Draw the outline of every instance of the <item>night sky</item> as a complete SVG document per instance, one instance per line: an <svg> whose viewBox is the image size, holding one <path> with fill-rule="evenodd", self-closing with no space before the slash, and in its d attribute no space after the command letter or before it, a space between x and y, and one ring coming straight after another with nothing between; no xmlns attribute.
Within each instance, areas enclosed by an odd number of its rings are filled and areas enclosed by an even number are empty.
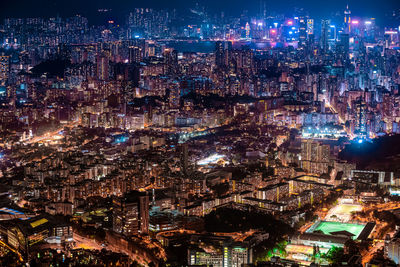
<svg viewBox="0 0 400 267"><path fill-rule="evenodd" d="M258 11L260 1L258 0L188 0L95 0L20 0L16 1L12 0L0 0L2 4L0 6L0 19L7 17L23 17L54 16L58 14L62 16L70 16L78 13L88 17L90 21L96 20L97 14L96 10L99 8L111 8L113 11L109 16L117 20L122 18L128 10L138 7L175 8L184 10L192 6L197 2L207 7L211 11L219 12L223 10L227 13L231 13L235 15L245 9L254 12ZM400 0L333 0L329 1L323 0L267 0L267 9L271 11L291 13L295 7L302 7L309 12L311 16L318 18L331 15L335 12L342 12L348 2L354 15L362 17L375 17L382 22L395 9L400 10Z"/></svg>

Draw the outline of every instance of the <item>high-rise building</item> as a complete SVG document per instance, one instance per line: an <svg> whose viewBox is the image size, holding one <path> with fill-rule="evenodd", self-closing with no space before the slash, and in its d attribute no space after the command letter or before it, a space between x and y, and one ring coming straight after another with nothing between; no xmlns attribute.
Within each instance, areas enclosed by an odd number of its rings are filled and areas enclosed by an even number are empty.
<svg viewBox="0 0 400 267"><path fill-rule="evenodd" d="M0 85L5 86L7 83L9 76L9 71L10 67L9 66L10 62L10 58L9 56L1 55L0 58Z"/></svg>
<svg viewBox="0 0 400 267"><path fill-rule="evenodd" d="M264 20L266 20L267 16L267 5L266 1L262 0L260 0L260 9L259 13L260 11L259 17Z"/></svg>
<svg viewBox="0 0 400 267"><path fill-rule="evenodd" d="M233 43L229 42L218 41L217 43L216 41L215 56L215 63L218 68L223 68L228 66L229 64L230 55L232 48L232 44Z"/></svg>
<svg viewBox="0 0 400 267"><path fill-rule="evenodd" d="M169 19L169 15L168 11L164 10L156 10L149 8L135 8L135 10L128 15L127 22L128 28L127 32L128 34L128 38L147 37L153 37L151 36L159 37L166 33L167 24Z"/></svg>
<svg viewBox="0 0 400 267"><path fill-rule="evenodd" d="M239 246L240 245L235 246L229 245L224 245L218 250L207 250L207 253L203 250L193 249L189 249L188 254L188 261L189 265L207 265L226 267L238 267L246 265L252 262L252 255L251 251L247 248Z"/></svg>
<svg viewBox="0 0 400 267"><path fill-rule="evenodd" d="M129 60L128 58L129 63L139 63L141 62L143 58L142 57L142 48L137 46L132 46L130 47L129 48Z"/></svg>
<svg viewBox="0 0 400 267"><path fill-rule="evenodd" d="M330 157L330 146L313 140L303 140L301 144L301 160L302 168L308 172L312 173L319 174L327 173Z"/></svg>
<svg viewBox="0 0 400 267"><path fill-rule="evenodd" d="M330 34L330 29L331 31L330 24L330 20L325 20L325 19L321 21L321 48L324 53L326 53L329 49L328 42Z"/></svg>
<svg viewBox="0 0 400 267"><path fill-rule="evenodd" d="M187 143L183 143L181 149L182 149L181 154L181 164L182 172L185 174L189 173L188 172L188 145Z"/></svg>
<svg viewBox="0 0 400 267"><path fill-rule="evenodd" d="M314 19L307 19L307 34L309 35L313 35L314 33Z"/></svg>
<svg viewBox="0 0 400 267"><path fill-rule="evenodd" d="M340 43L341 51L339 51L339 54L343 54L342 55L343 58L346 62L349 56L350 42L349 34L343 33L341 33L340 36Z"/></svg>
<svg viewBox="0 0 400 267"><path fill-rule="evenodd" d="M361 99L357 100L355 108L356 116L356 122L355 133L359 136L363 138L367 136L367 124L366 117L367 107L365 102L360 98Z"/></svg>
<svg viewBox="0 0 400 267"><path fill-rule="evenodd" d="M126 235L131 235L140 233L144 234L148 233L149 225L149 196L145 193L137 191L132 191L127 193L122 197L117 197L113 199L113 230L118 233Z"/></svg>
<svg viewBox="0 0 400 267"><path fill-rule="evenodd" d="M320 143L321 142L310 140L303 140L302 144L301 145L302 148L301 153L301 159L303 160L314 161L329 162L329 158L330 150L329 145L325 145Z"/></svg>
<svg viewBox="0 0 400 267"><path fill-rule="evenodd" d="M337 40L337 29L335 25L330 25L329 39L330 41L334 41Z"/></svg>
<svg viewBox="0 0 400 267"><path fill-rule="evenodd" d="M306 45L307 37L307 19L304 17L300 17L299 20L299 47L304 47Z"/></svg>
<svg viewBox="0 0 400 267"><path fill-rule="evenodd" d="M247 22L245 26L246 39L250 39L251 38L250 35L250 26L248 22Z"/></svg>
<svg viewBox="0 0 400 267"><path fill-rule="evenodd" d="M176 74L178 70L178 54L176 50L168 48L164 50L164 59L166 70L165 72L168 74Z"/></svg>
<svg viewBox="0 0 400 267"><path fill-rule="evenodd" d="M231 54L231 65L235 65L236 71L241 70L246 70L250 71L252 69L254 62L254 52L250 49L242 49L238 50L233 50Z"/></svg>
<svg viewBox="0 0 400 267"><path fill-rule="evenodd" d="M347 4L346 9L344 12L344 25L345 31L346 33L350 33L351 31L351 12L348 5Z"/></svg>
<svg viewBox="0 0 400 267"><path fill-rule="evenodd" d="M386 256L397 264L400 264L400 239L398 238L393 238L395 239L386 242L385 248Z"/></svg>
<svg viewBox="0 0 400 267"><path fill-rule="evenodd" d="M97 75L97 79L104 81L108 81L109 79L109 57L105 54L101 54L96 57Z"/></svg>

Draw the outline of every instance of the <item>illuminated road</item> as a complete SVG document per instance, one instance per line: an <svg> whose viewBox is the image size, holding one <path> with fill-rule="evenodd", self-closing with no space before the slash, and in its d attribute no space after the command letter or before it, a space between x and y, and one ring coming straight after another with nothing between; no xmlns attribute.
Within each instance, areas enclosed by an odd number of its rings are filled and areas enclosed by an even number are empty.
<svg viewBox="0 0 400 267"><path fill-rule="evenodd" d="M63 131L65 127L70 128L72 128L78 125L79 125L80 122L78 121L74 122L71 122L62 126L62 127L50 132L48 132L42 135L33 137L33 138L24 142L26 144L32 144L45 141L54 141L60 139L64 137L58 133L62 131Z"/></svg>
<svg viewBox="0 0 400 267"><path fill-rule="evenodd" d="M377 211L388 211L398 209L400 208L400 204L390 203L385 203L383 204L376 204L376 207L364 207L363 209L363 213L370 215L371 215L372 212ZM364 219L362 218L356 215L357 219ZM364 218L367 219L372 219L370 218ZM368 217L367 215L366 217Z"/></svg>
<svg viewBox="0 0 400 267"><path fill-rule="evenodd" d="M375 204L372 206L365 206L363 209L365 216L361 217L356 214L353 218L354 220L366 222L375 221L376 225L374 231L371 236L375 241L371 248L367 250L361 252L362 257L362 261L363 267L373 258L375 253L384 247L384 241L379 239L383 239L388 233L391 237L395 232L387 233L388 228L388 223L383 221L376 221L376 218L374 218L373 213L375 211L388 211L398 209L400 208L400 204L398 203L388 202L390 203L385 203Z"/></svg>
<svg viewBox="0 0 400 267"><path fill-rule="evenodd" d="M160 232L159 231L156 235L157 240L158 239L164 236L168 237L173 236L173 235L178 233L181 234L195 234L196 232L192 230L185 230L181 229L179 230L171 230Z"/></svg>
<svg viewBox="0 0 400 267"><path fill-rule="evenodd" d="M105 249L117 253L121 253L129 256L133 260L144 266L148 266L149 263L153 261L148 255L147 253L141 253L139 249L133 250L128 250L117 244L113 244L107 243L102 245L92 239L84 237L78 234L74 233L74 240L76 244L73 249L99 250ZM166 257L165 252L161 246L152 242L141 239L136 240L138 243L145 244L149 248L156 248L154 247L160 248L161 254L156 257L159 259L165 259Z"/></svg>
<svg viewBox="0 0 400 267"><path fill-rule="evenodd" d="M232 237L235 242L242 242L247 238L253 235L256 232L253 230L251 230L243 233L239 232L227 233L213 233L217 236L223 236Z"/></svg>
<svg viewBox="0 0 400 267"><path fill-rule="evenodd" d="M0 240L0 245L4 247L18 255L20 261L23 262L24 262L24 260L20 252L12 248L7 244Z"/></svg>
<svg viewBox="0 0 400 267"><path fill-rule="evenodd" d="M362 265L365 266L366 266L367 263L370 262L376 252L384 247L384 242L376 242L372 247L372 248L362 254Z"/></svg>
<svg viewBox="0 0 400 267"><path fill-rule="evenodd" d="M76 243L77 244L73 247L76 249L99 250L101 250L106 247L103 247L94 240L81 236L74 232L73 238Z"/></svg>
<svg viewBox="0 0 400 267"><path fill-rule="evenodd" d="M338 114L339 121L341 124L345 124L345 119L340 116L340 115L335 108L331 105L329 101L326 100L326 105L324 105L330 109L332 113ZM355 138L354 137L354 136L351 132L351 130L346 128L347 127L344 127L346 132L350 138L351 139Z"/></svg>
<svg viewBox="0 0 400 267"><path fill-rule="evenodd" d="M315 222L310 222L308 223L307 223L300 228L299 231L299 232L303 233L311 227L314 223Z"/></svg>

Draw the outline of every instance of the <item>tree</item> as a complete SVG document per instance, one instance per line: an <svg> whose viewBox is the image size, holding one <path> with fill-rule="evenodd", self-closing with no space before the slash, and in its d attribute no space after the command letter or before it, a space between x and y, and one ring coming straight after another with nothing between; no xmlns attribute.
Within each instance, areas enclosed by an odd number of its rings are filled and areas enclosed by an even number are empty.
<svg viewBox="0 0 400 267"><path fill-rule="evenodd" d="M342 257L343 257L344 253L344 249L342 248L337 247L333 246L324 256L324 258L330 262L331 264L335 264L340 262Z"/></svg>

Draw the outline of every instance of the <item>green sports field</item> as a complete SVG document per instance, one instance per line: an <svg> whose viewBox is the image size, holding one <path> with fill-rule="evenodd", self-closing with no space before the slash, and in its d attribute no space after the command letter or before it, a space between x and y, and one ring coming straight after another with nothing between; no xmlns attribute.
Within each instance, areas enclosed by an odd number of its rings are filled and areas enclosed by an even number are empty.
<svg viewBox="0 0 400 267"><path fill-rule="evenodd" d="M318 231L320 231L328 235L333 232L344 231L345 231L349 232L353 234L353 239L355 239L359 236L363 229L364 229L365 225L358 224L344 223L339 222L321 221L313 231L313 232Z"/></svg>

